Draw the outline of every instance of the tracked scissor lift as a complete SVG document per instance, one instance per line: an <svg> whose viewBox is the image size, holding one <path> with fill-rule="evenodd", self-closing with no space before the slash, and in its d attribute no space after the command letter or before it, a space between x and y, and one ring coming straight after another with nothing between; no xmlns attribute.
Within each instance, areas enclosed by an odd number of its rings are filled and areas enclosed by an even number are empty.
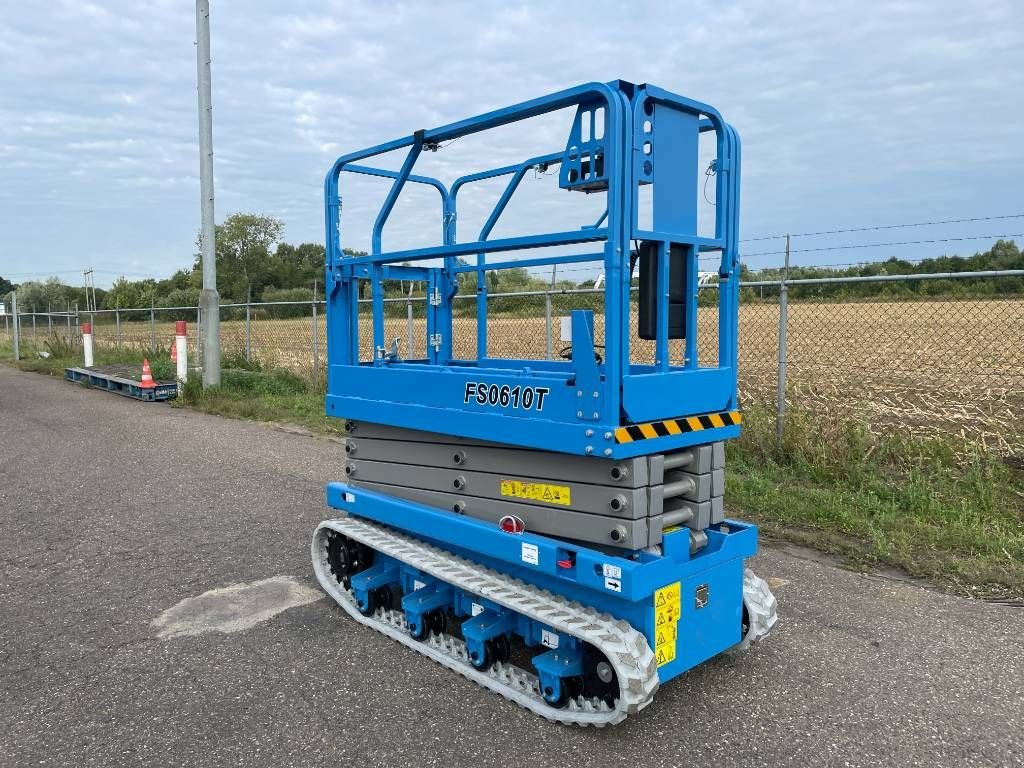
<svg viewBox="0 0 1024 768"><path fill-rule="evenodd" d="M328 363L327 415L348 419L344 480L327 485L327 504L340 515L319 525L312 542L313 567L323 587L353 618L551 720L596 726L615 723L649 704L659 684L730 648L745 649L775 624L775 601L766 584L744 567L758 546L754 526L724 517L724 442L741 431L736 396L740 140L715 109L654 87L615 81L589 84L342 156L326 176ZM488 356L488 271L597 260L603 262L603 351L595 346L594 312L573 310L567 360L516 360ZM454 139L566 108L575 108L565 149L456 179L451 185L412 172L419 156ZM604 195L608 208L598 222L526 237L490 238L492 230L526 173L558 165L562 189ZM410 183L430 185L440 193L440 234L437 246L389 252L382 248L382 230L404 188ZM343 256L339 220L343 171L393 180L375 222L369 256ZM384 338L384 280L419 280L427 286L425 356L414 360ZM697 360L698 254L721 253L718 275L718 355L713 365ZM458 191L466 184L502 177L510 179L478 237L460 240L455 227ZM453 354L453 305L462 272L476 274L476 356ZM705 131L714 134L715 233L698 235L698 138ZM359 305L363 282L369 283L373 360L359 361ZM408 150L399 171L367 167L361 161L395 150ZM638 225L639 189L651 185L652 228ZM630 346L653 339L653 363L631 363ZM588 253L551 255L536 248L575 245ZM632 275L639 275L637 318L630 317ZM682 339L682 359L672 360L672 339Z"/></svg>

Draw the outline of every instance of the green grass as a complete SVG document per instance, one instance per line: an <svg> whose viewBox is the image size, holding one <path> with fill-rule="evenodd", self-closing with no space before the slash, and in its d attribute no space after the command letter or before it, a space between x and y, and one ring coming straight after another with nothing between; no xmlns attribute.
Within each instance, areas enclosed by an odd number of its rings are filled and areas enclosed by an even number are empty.
<svg viewBox="0 0 1024 768"><path fill-rule="evenodd" d="M896 435L874 436L862 425L816 417L798 411L787 413L787 429L781 444L777 443L772 413L755 407L746 411L743 437L729 444L726 502L736 516L756 522L764 534L836 554L858 567L891 566L958 592L987 596L1024 596L1024 473L1018 460L1006 459L954 438L924 439Z"/></svg>
<svg viewBox="0 0 1024 768"><path fill-rule="evenodd" d="M56 334L35 344L23 343L20 349L21 360L17 362L12 361L13 348L9 341L0 341L0 360L8 362L23 370L63 377L65 368L84 365L81 345L69 344L63 336ZM118 364L138 364L140 377L143 359L148 359L154 378L158 380L174 380L176 373L176 365L170 361L169 350L113 350L99 347L94 354L94 366ZM42 357L39 353L46 353L49 357Z"/></svg>
<svg viewBox="0 0 1024 768"><path fill-rule="evenodd" d="M344 430L342 420L326 417L324 411L324 391L286 370L276 369L267 371L236 369L223 369L220 386L204 390L197 376L190 379L180 394L177 404L206 412L232 417L268 422L282 422L300 425L315 432L341 434Z"/></svg>
<svg viewBox="0 0 1024 768"><path fill-rule="evenodd" d="M728 444L727 503L731 515L757 523L765 536L811 547L843 558L850 566L863 568L892 567L959 593L988 597L1024 597L1024 466L1019 458L1006 459L957 438L927 439L871 434L864 425L791 410L782 444L776 442L773 412L752 406L746 410L743 437ZM204 390L197 376L191 378L174 405L230 417L300 425L318 433L342 433L342 421L324 417L323 382L312 383L281 369L262 370L241 358L225 356L221 386ZM80 350L64 350L54 344L49 359L39 359L33 351L24 351L19 367L60 376L66 366L80 364ZM173 369L165 352L147 353L156 377L173 378ZM97 351L97 364L141 361L143 353ZM10 360L10 347L0 343L0 359Z"/></svg>

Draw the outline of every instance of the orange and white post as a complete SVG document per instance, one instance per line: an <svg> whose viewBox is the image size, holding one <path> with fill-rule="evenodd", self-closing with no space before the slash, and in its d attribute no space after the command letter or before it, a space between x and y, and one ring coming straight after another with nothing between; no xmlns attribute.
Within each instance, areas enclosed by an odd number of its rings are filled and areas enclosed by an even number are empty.
<svg viewBox="0 0 1024 768"><path fill-rule="evenodd" d="M176 369L176 377L180 384L187 381L188 370L187 361L187 350L186 321L177 321L175 333Z"/></svg>
<svg viewBox="0 0 1024 768"><path fill-rule="evenodd" d="M84 356L85 368L92 368L94 363L93 348L93 336L91 323L86 322L82 324L81 328L82 332Z"/></svg>

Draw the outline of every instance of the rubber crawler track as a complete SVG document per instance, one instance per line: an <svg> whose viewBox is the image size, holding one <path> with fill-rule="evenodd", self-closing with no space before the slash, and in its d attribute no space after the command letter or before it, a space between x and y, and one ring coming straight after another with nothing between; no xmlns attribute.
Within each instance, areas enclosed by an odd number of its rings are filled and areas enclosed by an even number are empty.
<svg viewBox="0 0 1024 768"><path fill-rule="evenodd" d="M650 704L659 684L655 658L644 636L627 623L458 557L426 543L362 519L345 517L321 522L313 536L311 550L314 570L322 587L354 620L373 628L458 673L549 720L566 724L601 727L616 724ZM433 634L425 643L409 637L401 610L379 610L371 616L362 616L351 593L339 586L327 562L327 541L331 530L465 591L483 598L593 645L611 663L619 681L620 695L612 707L597 700L578 698L557 709L544 702L535 676L513 666L500 663L483 672L470 665L463 641L450 636Z"/></svg>

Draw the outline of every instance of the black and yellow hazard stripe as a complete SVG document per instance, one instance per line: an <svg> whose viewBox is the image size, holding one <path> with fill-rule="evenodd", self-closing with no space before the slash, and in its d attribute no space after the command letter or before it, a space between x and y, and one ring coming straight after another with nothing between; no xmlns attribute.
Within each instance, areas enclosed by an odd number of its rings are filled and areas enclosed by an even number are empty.
<svg viewBox="0 0 1024 768"><path fill-rule="evenodd" d="M726 412L659 421L616 428L614 441L618 444L632 443L636 441L677 435L709 429L738 425L742 422L742 417L739 411Z"/></svg>

